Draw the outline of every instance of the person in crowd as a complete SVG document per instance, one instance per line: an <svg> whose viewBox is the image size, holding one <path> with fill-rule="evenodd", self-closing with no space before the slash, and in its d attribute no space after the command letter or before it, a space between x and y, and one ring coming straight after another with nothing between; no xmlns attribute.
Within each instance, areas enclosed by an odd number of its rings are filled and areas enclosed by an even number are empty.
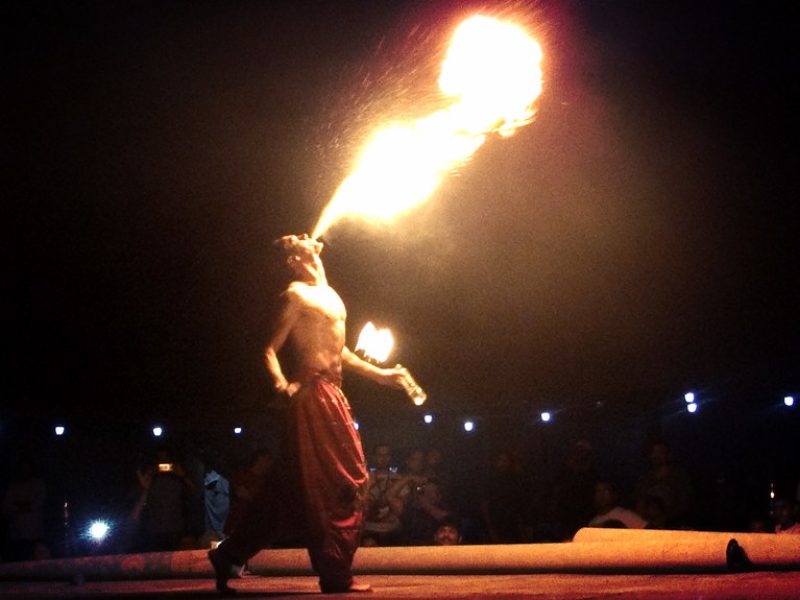
<svg viewBox="0 0 800 600"><path fill-rule="evenodd" d="M427 480L425 473L425 452L420 448L413 448L406 457L405 466L405 470L389 487L386 493L386 497L392 510L396 515L400 515L405 511L406 505L410 502L417 490L420 490Z"/></svg>
<svg viewBox="0 0 800 600"><path fill-rule="evenodd" d="M530 500L526 493L522 469L514 453L507 450L501 450L495 455L490 472L486 480L480 506L490 543L515 543L524 541L524 531L526 511L526 505Z"/></svg>
<svg viewBox="0 0 800 600"><path fill-rule="evenodd" d="M191 545L185 540L188 531L187 516L187 507L199 491L170 451L162 448L157 451L156 460L142 469L137 469L137 478L140 489L140 495L132 515L134 519L141 518L142 549L146 551L167 551L185 547Z"/></svg>
<svg viewBox="0 0 800 600"><path fill-rule="evenodd" d="M216 465L212 463L208 465L203 481L205 514L205 532L203 538L203 546L207 545L212 541L220 541L224 535L224 529L230 510L230 481L216 470Z"/></svg>
<svg viewBox="0 0 800 600"><path fill-rule="evenodd" d="M554 482L552 493L552 512L558 529L557 538L562 539L571 539L577 530L588 522L594 514L593 498L594 494L594 485L598 478L595 466L594 452L592 446L587 440L579 439L572 446L562 469Z"/></svg>
<svg viewBox="0 0 800 600"><path fill-rule="evenodd" d="M462 538L458 519L451 517L447 517L440 521L434 535L434 545L443 546L458 545L462 543Z"/></svg>
<svg viewBox="0 0 800 600"><path fill-rule="evenodd" d="M369 488L367 498L367 505L362 546L373 545L392 545L396 543L400 525L399 515L393 511L387 496L388 489L401 477L392 467L392 455L391 448L388 444L382 443L376 445L373 450L369 467Z"/></svg>
<svg viewBox="0 0 800 600"><path fill-rule="evenodd" d="M610 523L617 524L623 528L637 529L646 528L647 522L633 511L619 505L619 491L616 485L610 480L599 480L595 485L594 497L595 515L588 523L588 527L608 527Z"/></svg>
<svg viewBox="0 0 800 600"><path fill-rule="evenodd" d="M437 480L431 479L419 485L410 496L400 517L401 525L401 544L413 546L432 544L435 538L435 534L440 525L444 520L452 517L452 512L445 506Z"/></svg>
<svg viewBox="0 0 800 600"><path fill-rule="evenodd" d="M655 497L662 501L665 513L664 524L667 528L683 528L688 527L693 498L693 489L688 476L684 470L673 463L671 450L668 444L662 441L656 441L650 445L648 456L649 467L636 484L636 512L644 517L649 509L644 505Z"/></svg>
<svg viewBox="0 0 800 600"><path fill-rule="evenodd" d="M777 534L800 534L800 522L797 521L795 508L789 500L784 498L780 498L775 501L773 507L774 518L776 523L774 531Z"/></svg>
<svg viewBox="0 0 800 600"><path fill-rule="evenodd" d="M47 487L44 480L38 475L32 459L26 456L19 460L16 471L2 498L2 515L4 519L6 531L2 556L7 561L31 560L35 558L49 555L45 540L45 503L47 495Z"/></svg>

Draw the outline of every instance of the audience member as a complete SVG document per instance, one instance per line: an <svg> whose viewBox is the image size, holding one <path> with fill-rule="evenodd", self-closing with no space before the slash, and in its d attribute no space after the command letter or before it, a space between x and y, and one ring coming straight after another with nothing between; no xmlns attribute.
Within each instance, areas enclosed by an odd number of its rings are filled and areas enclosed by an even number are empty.
<svg viewBox="0 0 800 600"><path fill-rule="evenodd" d="M513 543L525 541L525 531L526 503L531 500L527 496L522 470L517 459L511 451L503 450L496 454L489 474L486 480L480 506L482 514L487 530L490 543Z"/></svg>
<svg viewBox="0 0 800 600"><path fill-rule="evenodd" d="M566 461L561 471L554 482L552 500L553 514L559 530L558 539L571 539L577 530L588 522L594 514L593 498L594 494L594 485L598 478L594 464L594 453L591 444L585 440L578 440L573 444Z"/></svg>
<svg viewBox="0 0 800 600"><path fill-rule="evenodd" d="M644 516L648 510L645 504L653 498L658 498L662 501L665 513L664 518L664 523L667 528L685 528L688 524L693 494L692 486L688 477L684 470L673 464L671 450L668 444L662 441L657 441L650 445L648 456L649 467L647 471L639 480L636 486L636 508L638 513Z"/></svg>
<svg viewBox="0 0 800 600"><path fill-rule="evenodd" d="M194 483L190 480L181 464L176 461L167 449L159 449L154 463L136 471L141 491L140 497L134 510L134 517L141 516L142 549L146 551L166 551L186 548L193 545L186 540L187 530L187 509L192 496L198 491Z"/></svg>
<svg viewBox="0 0 800 600"><path fill-rule="evenodd" d="M447 517L438 523L439 525L434 535L434 545L441 546L457 545L462 543L462 537L460 531L460 526L458 522L455 518L449 518Z"/></svg>
<svg viewBox="0 0 800 600"><path fill-rule="evenodd" d="M594 503L596 514L588 523L588 527L604 527L615 526L619 528L628 528L637 529L646 527L647 522L636 513L618 504L619 496L618 490L615 484L608 480L600 480L595 484Z"/></svg>
<svg viewBox="0 0 800 600"><path fill-rule="evenodd" d="M399 514L393 510L387 496L388 489L401 478L391 466L392 456L391 449L388 444L379 444L374 447L369 467L369 485L365 515L364 533L362 539L362 546L375 545L391 545L397 541L397 535L400 529Z"/></svg>
<svg viewBox="0 0 800 600"><path fill-rule="evenodd" d="M445 507L438 483L434 478L420 484L412 495L400 517L401 523L401 542L406 545L431 545L434 541L436 532L442 522L447 518L453 517L451 511Z"/></svg>
<svg viewBox="0 0 800 600"><path fill-rule="evenodd" d="M773 512L776 523L774 530L776 534L800 534L800 524L797 520L795 512L795 508L789 500L783 499L779 499L774 502Z"/></svg>
<svg viewBox="0 0 800 600"><path fill-rule="evenodd" d="M212 541L218 541L222 540L225 525L230 509L230 483L228 479L219 473L212 465L204 477L205 532L203 538L203 546L208 545Z"/></svg>
<svg viewBox="0 0 800 600"><path fill-rule="evenodd" d="M386 493L386 497L392 510L395 514L400 515L404 512L406 506L417 490L420 490L422 485L427 481L425 474L425 455L422 449L416 448L410 451L406 459L405 464L406 470L391 484Z"/></svg>
<svg viewBox="0 0 800 600"><path fill-rule="evenodd" d="M44 509L47 492L45 481L37 474L32 460L26 456L19 460L16 472L6 490L2 500L2 513L5 523L5 534L3 558L8 561L30 560L50 556L45 541L45 526Z"/></svg>

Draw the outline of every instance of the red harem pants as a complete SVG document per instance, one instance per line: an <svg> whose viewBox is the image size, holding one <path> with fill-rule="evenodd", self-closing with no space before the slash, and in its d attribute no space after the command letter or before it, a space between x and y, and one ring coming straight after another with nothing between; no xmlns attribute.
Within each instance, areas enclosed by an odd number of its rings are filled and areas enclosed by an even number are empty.
<svg viewBox="0 0 800 600"><path fill-rule="evenodd" d="M313 568L320 578L322 591L345 591L352 583L351 564L361 536L368 476L359 435L355 428L348 402L337 384L317 375L310 379L291 399L287 415L286 436L268 485L236 529L220 546L220 552L237 564L243 564L263 547L296 537L299 529L304 535Z"/></svg>

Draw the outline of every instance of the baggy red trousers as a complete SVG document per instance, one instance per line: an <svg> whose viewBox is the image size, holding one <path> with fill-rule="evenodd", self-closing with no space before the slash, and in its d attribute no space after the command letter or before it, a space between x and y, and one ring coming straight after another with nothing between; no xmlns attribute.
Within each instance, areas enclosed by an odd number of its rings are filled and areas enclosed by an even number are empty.
<svg viewBox="0 0 800 600"><path fill-rule="evenodd" d="M252 502L250 510L231 534L218 548L221 553L237 564L243 564L263 547L303 535L307 546L313 568L320 578L322 591L345 591L352 583L351 565L362 533L368 476L360 437L355 428L349 404L340 388L338 379L315 374L291 399L287 414L286 435L269 483L262 494Z"/></svg>

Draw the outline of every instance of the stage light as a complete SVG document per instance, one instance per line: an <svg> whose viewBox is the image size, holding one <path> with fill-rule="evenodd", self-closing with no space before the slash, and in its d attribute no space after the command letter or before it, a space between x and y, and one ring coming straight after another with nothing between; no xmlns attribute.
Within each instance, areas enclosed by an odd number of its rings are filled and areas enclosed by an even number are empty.
<svg viewBox="0 0 800 600"><path fill-rule="evenodd" d="M691 404L695 402L695 395L693 392L689 392L685 394L684 395L684 399L687 404Z"/></svg>
<svg viewBox="0 0 800 600"><path fill-rule="evenodd" d="M358 421L354 421L353 423L356 430L360 430L360 425Z"/></svg>
<svg viewBox="0 0 800 600"><path fill-rule="evenodd" d="M88 532L90 538L96 542L102 542L107 536L110 530L109 524L103 520L95 520L89 525Z"/></svg>
<svg viewBox="0 0 800 600"><path fill-rule="evenodd" d="M795 400L793 396L785 396L783 400L785 406L790 407L794 406Z"/></svg>
<svg viewBox="0 0 800 600"><path fill-rule="evenodd" d="M65 432L65 427L60 425L54 427L54 432L56 436L63 436Z"/></svg>
<svg viewBox="0 0 800 600"><path fill-rule="evenodd" d="M687 409L689 413L696 413L698 409L698 404L693 402L687 404Z"/></svg>
<svg viewBox="0 0 800 600"><path fill-rule="evenodd" d="M238 425L236 428L235 426L233 431L235 435L241 435L243 431L242 427L238 427Z"/></svg>
<svg viewBox="0 0 800 600"><path fill-rule="evenodd" d="M469 420L465 420L463 427L466 432L471 432L473 431L475 426L473 421Z"/></svg>
<svg viewBox="0 0 800 600"><path fill-rule="evenodd" d="M552 414L548 411L545 411L541 413L540 417L542 422L550 422L552 418Z"/></svg>
<svg viewBox="0 0 800 600"><path fill-rule="evenodd" d="M160 426L154 426L152 429L152 433L154 437L161 437L163 433L163 428Z"/></svg>
<svg viewBox="0 0 800 600"><path fill-rule="evenodd" d="M423 419L426 424L432 424L434 420L434 419L433 415L429 414L425 414L423 418Z"/></svg>

